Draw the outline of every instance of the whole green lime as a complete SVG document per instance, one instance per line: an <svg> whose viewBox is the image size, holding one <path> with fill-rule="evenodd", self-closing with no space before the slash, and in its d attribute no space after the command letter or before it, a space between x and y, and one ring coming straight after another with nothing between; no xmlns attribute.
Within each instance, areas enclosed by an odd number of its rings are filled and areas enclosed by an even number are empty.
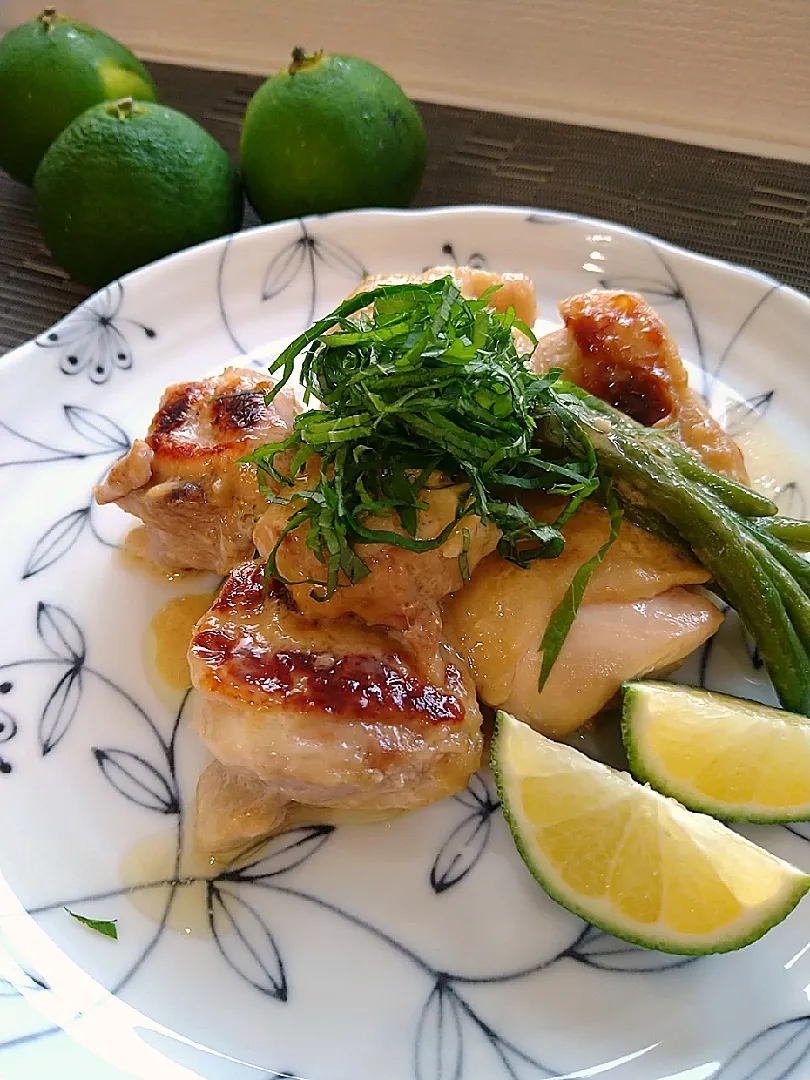
<svg viewBox="0 0 810 1080"><path fill-rule="evenodd" d="M98 287L129 271L174 252L236 230L241 223L242 201L238 174L224 148L189 116L160 105L124 99L89 108L60 134L43 157L34 179L37 218L43 238L55 259L76 281Z"/></svg>
<svg viewBox="0 0 810 1080"><path fill-rule="evenodd" d="M291 65L266 81L257 91L248 105L241 136L240 165L248 197L264 221L366 206L403 207L411 202L421 180L426 160L426 138L419 112L393 79L375 65L355 57L318 53L311 56L296 48Z"/></svg>
<svg viewBox="0 0 810 1080"><path fill-rule="evenodd" d="M157 101L157 91L151 76L137 58L120 43L97 29L47 9L40 16L9 31L0 42L0 166L21 182L30 184L39 161L58 134L84 110L103 101L128 96L142 100Z"/></svg>

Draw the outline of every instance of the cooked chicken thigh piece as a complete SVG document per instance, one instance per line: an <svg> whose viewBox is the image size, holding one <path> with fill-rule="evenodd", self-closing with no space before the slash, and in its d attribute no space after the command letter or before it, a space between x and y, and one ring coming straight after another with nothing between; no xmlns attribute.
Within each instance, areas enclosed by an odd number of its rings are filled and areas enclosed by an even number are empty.
<svg viewBox="0 0 810 1080"><path fill-rule="evenodd" d="M227 573L234 565L253 555L252 530L268 502L258 489L254 467L237 461L257 445L281 440L289 434L298 407L291 392L283 391L267 406L265 396L274 385L264 374L250 369L228 368L220 375L196 382L176 384L167 388L145 440L137 440L128 454L114 465L106 479L94 491L99 504L113 502L145 523L141 555L162 565Z"/></svg>
<svg viewBox="0 0 810 1080"><path fill-rule="evenodd" d="M686 588L673 588L650 599L621 603L585 603L579 612L542 693L538 695L537 682L540 672L539 635L525 649L522 662L517 665L509 695L500 706L548 734L565 734L583 725L609 703L625 681L650 675L669 673L719 629L724 617L706 598Z"/></svg>
<svg viewBox="0 0 810 1080"><path fill-rule="evenodd" d="M561 367L562 377L580 386L647 426L665 427L674 424L680 441L696 452L709 467L746 484L747 475L741 450L709 413L699 395L688 385L688 376L676 344L660 317L641 296L619 291L596 290L564 299L558 306L566 327L542 337L528 365L539 372Z"/></svg>
<svg viewBox="0 0 810 1080"><path fill-rule="evenodd" d="M494 310L504 313L512 306L517 317L531 328L537 317L537 308L535 288L531 279L520 273L495 273L468 266L436 266L419 273L410 274L406 273L378 274L367 277L349 296L372 290L380 285L429 282L442 277L453 277L464 299L478 299L489 288L497 285L497 290L492 295L490 303Z"/></svg>
<svg viewBox="0 0 810 1080"><path fill-rule="evenodd" d="M704 569L655 536L627 522L622 524L619 537L589 581L582 605L541 694L536 688L541 666L540 643L550 618L579 566L594 554L608 537L608 515L598 506L586 503L563 528L567 544L560 558L535 561L525 570L493 554L479 565L470 583L444 604L444 635L471 664L480 700L493 707L504 708L548 735L563 735L581 726L613 698L623 681L675 666L717 630L723 616L706 597L683 586L703 584L709 578ZM532 509L541 517L551 516L538 499Z"/></svg>
<svg viewBox="0 0 810 1080"><path fill-rule="evenodd" d="M481 763L481 717L467 666L447 645L440 645L442 678L430 683L414 673L414 665L394 634L347 619L310 620L294 610L284 589L272 585L265 595L263 565L249 562L234 569L213 606L196 626L188 652L192 681L199 694L199 710L192 725L222 765L246 770L268 786L264 793L247 782L242 805L264 798L262 813L272 818L274 795L280 814L287 803L374 810L419 807L461 790Z"/></svg>
<svg viewBox="0 0 810 1080"><path fill-rule="evenodd" d="M365 809L305 805L286 801L275 784L264 780L248 769L225 766L215 759L203 771L198 781L195 804L194 836L198 850L226 862L279 832L308 825L369 824L389 820L404 812L401 808Z"/></svg>
<svg viewBox="0 0 810 1080"><path fill-rule="evenodd" d="M291 805L280 798L276 790L247 768L228 768L215 759L201 772L196 789L194 835L197 847L203 852L220 856L233 854L283 829L288 823L288 811Z"/></svg>
<svg viewBox="0 0 810 1080"><path fill-rule="evenodd" d="M470 571L496 548L501 533L493 524L485 524L475 515L460 521L444 544L432 551L413 552L390 543L364 544L356 550L369 568L369 575L350 586L344 581L328 600L314 599L312 585L294 583L325 579L325 568L306 543L307 529L302 527L284 538L277 554L277 566L299 611L311 618L335 618L351 612L367 623L401 630L421 666L435 657L441 637L440 599L461 588L463 581L460 558L467 534L466 562ZM462 486L445 484L437 477L423 490L422 497L428 508L418 512L418 538L434 538L454 519ZM290 507L276 503L268 508L254 531L254 543L260 555L265 559L273 548L288 519ZM405 535L401 524L390 517L368 519L368 529L382 529ZM433 668L421 668L435 675Z"/></svg>

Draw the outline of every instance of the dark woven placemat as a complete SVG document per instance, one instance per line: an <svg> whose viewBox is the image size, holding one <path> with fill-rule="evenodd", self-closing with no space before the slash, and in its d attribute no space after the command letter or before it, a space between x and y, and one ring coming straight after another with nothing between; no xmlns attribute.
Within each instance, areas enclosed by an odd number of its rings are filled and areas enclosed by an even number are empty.
<svg viewBox="0 0 810 1080"><path fill-rule="evenodd" d="M430 159L417 204L502 203L549 208L599 217L631 226L692 249L759 269L810 294L810 165L740 155L648 137L427 104L422 107L430 139ZM29 192L0 173L0 353L41 332L88 294L54 266L38 237ZM235 153L245 104L261 80L237 74L208 72L165 65L152 65L164 102L190 113Z"/></svg>

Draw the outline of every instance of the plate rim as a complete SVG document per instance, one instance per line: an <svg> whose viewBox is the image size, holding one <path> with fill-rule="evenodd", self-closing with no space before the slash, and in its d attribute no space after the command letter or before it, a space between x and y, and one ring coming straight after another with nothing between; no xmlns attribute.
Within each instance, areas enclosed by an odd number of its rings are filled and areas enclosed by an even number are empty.
<svg viewBox="0 0 810 1080"><path fill-rule="evenodd" d="M295 225L302 225L327 220L336 220L349 223L366 219L380 218L435 217L461 218L481 214L492 216L520 217L529 222L534 218L581 224L596 229L605 228L642 241L676 256L698 262L727 273L749 277L778 292L787 300L806 308L810 318L810 296L769 274L723 258L702 253L616 221L572 212L522 205L466 203L436 206L399 208L369 207L318 214L249 226L179 251L141 267L113 280L93 292L53 323L47 325L37 334L0 356L0 367L15 357L18 352L35 343L37 338L92 301L116 283L131 287L158 271L192 262L203 252L224 249L240 238L274 233Z"/></svg>

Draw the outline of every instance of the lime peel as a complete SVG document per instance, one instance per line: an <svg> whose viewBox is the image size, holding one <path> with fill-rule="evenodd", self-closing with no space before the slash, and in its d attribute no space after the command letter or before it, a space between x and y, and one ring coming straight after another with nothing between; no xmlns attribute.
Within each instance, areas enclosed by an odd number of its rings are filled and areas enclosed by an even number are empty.
<svg viewBox="0 0 810 1080"><path fill-rule="evenodd" d="M359 58L318 52L311 54L296 46L289 65L261 84L248 105L241 133L240 164L248 196L262 220L270 221L368 206L404 207L412 203L426 163L426 137L420 114L395 81L375 65Z"/></svg>
<svg viewBox="0 0 810 1080"><path fill-rule="evenodd" d="M157 104L123 99L111 104L103 103L87 110L59 135L43 157L35 176L36 213L40 231L56 262L81 283L99 287L141 266L191 246L237 230L242 220L242 198L238 175L226 151L208 132L186 115Z"/></svg>

